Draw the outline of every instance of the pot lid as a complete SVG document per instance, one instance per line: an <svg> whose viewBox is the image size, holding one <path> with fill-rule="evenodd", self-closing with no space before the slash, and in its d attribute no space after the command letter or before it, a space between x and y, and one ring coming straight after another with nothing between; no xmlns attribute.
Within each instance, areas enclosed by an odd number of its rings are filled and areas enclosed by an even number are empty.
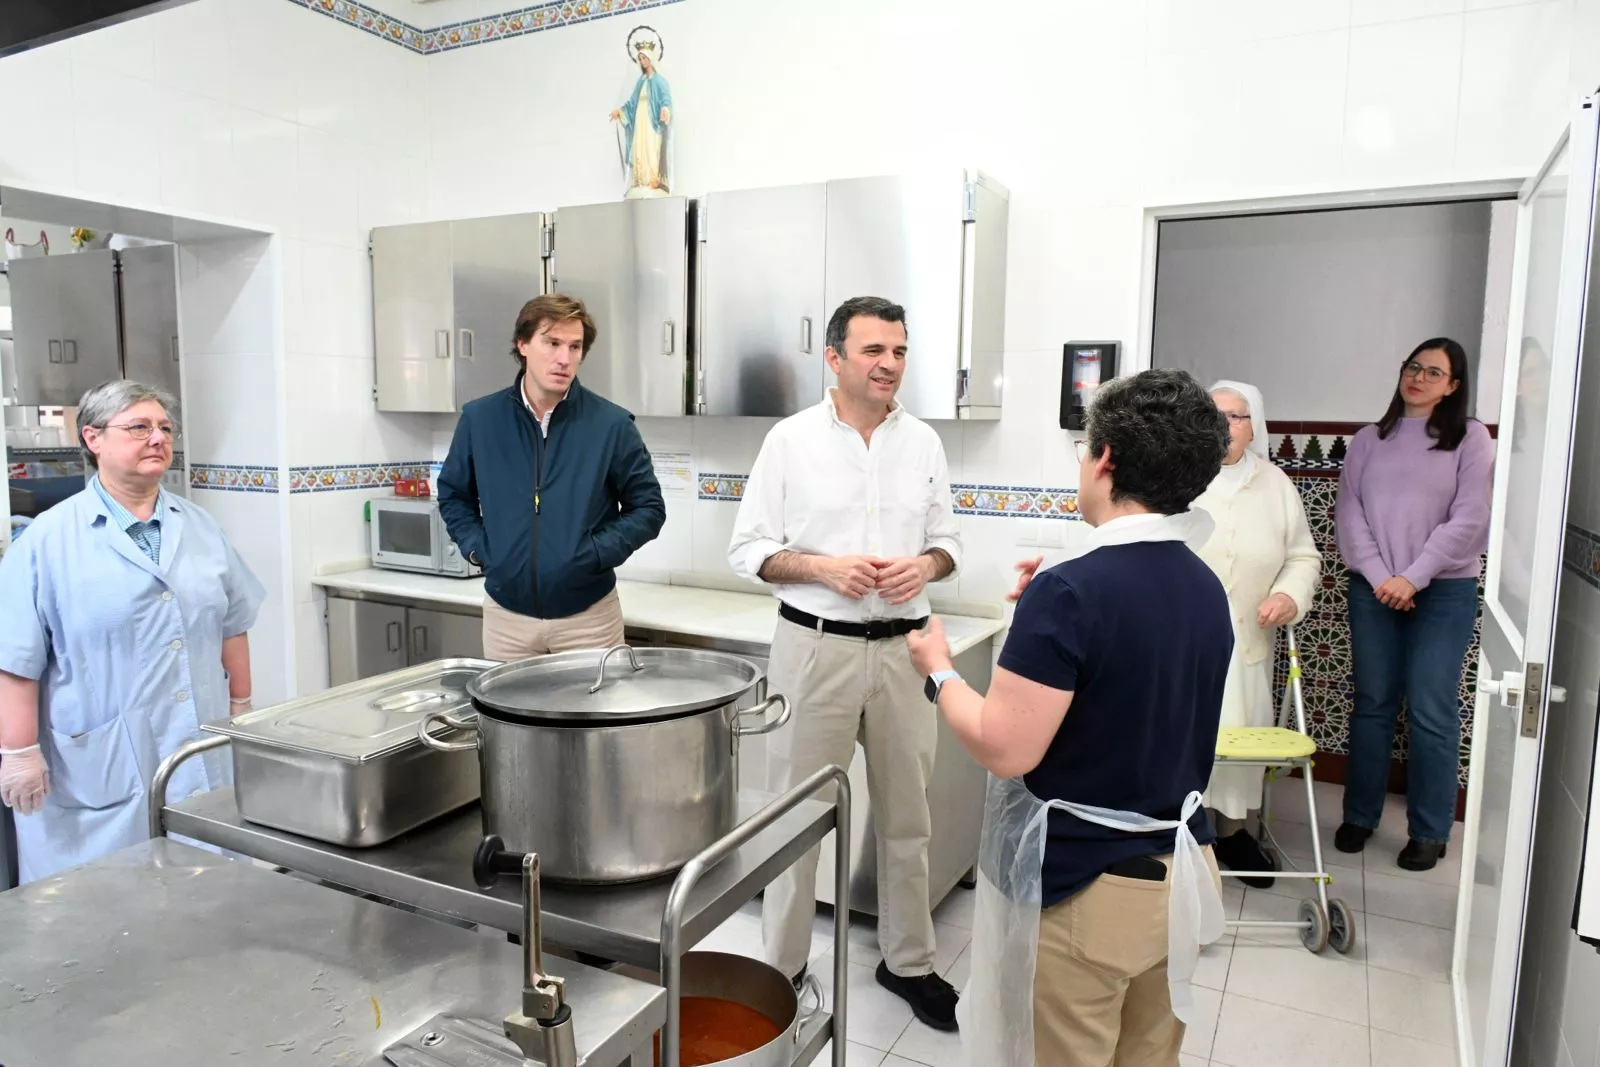
<svg viewBox="0 0 1600 1067"><path fill-rule="evenodd" d="M374 759L421 743L416 734L422 715L435 711L460 717L471 714L471 702L466 691L469 682L495 663L489 660L459 659L441 660L364 679L310 696L204 725L204 730L232 737L238 743L256 744L355 761ZM437 735L451 732L448 726L441 724L429 732Z"/></svg>
<svg viewBox="0 0 1600 1067"><path fill-rule="evenodd" d="M468 683L467 691L480 710L501 718L535 721L617 725L661 720L727 704L740 698L761 680L764 673L753 661L729 653L687 648L635 648L621 644L609 650L585 650L528 658L492 668Z"/></svg>

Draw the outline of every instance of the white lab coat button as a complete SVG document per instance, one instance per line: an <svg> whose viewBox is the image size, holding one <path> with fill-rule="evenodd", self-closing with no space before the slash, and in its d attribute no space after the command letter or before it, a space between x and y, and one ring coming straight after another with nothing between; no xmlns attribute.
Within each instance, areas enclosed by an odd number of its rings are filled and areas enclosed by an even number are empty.
<svg viewBox="0 0 1600 1067"><path fill-rule="evenodd" d="M183 646L183 641L176 639L169 643L169 648L175 651L181 650Z"/></svg>
<svg viewBox="0 0 1600 1067"><path fill-rule="evenodd" d="M189 695L188 691L178 691L174 696L175 701L180 702L188 701Z"/></svg>
<svg viewBox="0 0 1600 1067"><path fill-rule="evenodd" d="M163 591L160 595L160 600L164 602L172 601L174 595L169 591Z"/></svg>

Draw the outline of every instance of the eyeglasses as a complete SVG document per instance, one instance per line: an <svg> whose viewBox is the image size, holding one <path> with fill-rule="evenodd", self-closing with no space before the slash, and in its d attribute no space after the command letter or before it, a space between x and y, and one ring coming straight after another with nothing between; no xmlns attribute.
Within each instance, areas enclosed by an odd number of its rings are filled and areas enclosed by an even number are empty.
<svg viewBox="0 0 1600 1067"><path fill-rule="evenodd" d="M1230 422L1238 424L1247 424L1251 422L1252 418L1250 414L1246 413L1222 412Z"/></svg>
<svg viewBox="0 0 1600 1067"><path fill-rule="evenodd" d="M1425 366L1414 360L1404 364L1402 368L1402 375L1409 378L1424 377L1429 383L1436 383L1451 377L1448 372L1435 367Z"/></svg>
<svg viewBox="0 0 1600 1067"><path fill-rule="evenodd" d="M163 436L170 440L178 440L181 436L181 432L170 422L155 424L143 421L136 421L122 424L108 424L103 429L120 429L136 440L144 441L149 439L155 431L159 429Z"/></svg>

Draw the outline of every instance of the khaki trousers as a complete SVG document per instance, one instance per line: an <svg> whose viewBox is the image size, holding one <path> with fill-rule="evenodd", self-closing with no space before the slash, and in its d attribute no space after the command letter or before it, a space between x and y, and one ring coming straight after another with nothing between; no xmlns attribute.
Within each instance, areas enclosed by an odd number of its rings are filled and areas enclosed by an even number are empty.
<svg viewBox="0 0 1600 1067"><path fill-rule="evenodd" d="M894 974L907 977L931 973L936 945L929 903L928 849L930 820L927 791L937 739L937 710L923 696L923 680L912 664L904 637L874 641L825 635L780 618L769 662L769 693L786 695L794 708L791 723L773 735L769 748L769 779L775 790L787 790L828 764L849 768L857 741L864 746L877 849L878 935L883 957ZM763 940L768 961L791 977L808 963L812 940L818 848L812 849L767 889L763 910Z"/></svg>
<svg viewBox="0 0 1600 1067"><path fill-rule="evenodd" d="M1034 991L1035 1062L1050 1067L1177 1067L1185 1029L1172 1010L1167 976L1168 883L1103 875L1082 892L1042 913ZM1221 885L1211 848L1204 849L1213 878ZM1170 870L1171 855L1159 858Z"/></svg>
<svg viewBox="0 0 1600 1067"><path fill-rule="evenodd" d="M557 652L587 649L604 649L623 642L624 636L623 617L618 592L614 589L589 608L567 618L544 620L508 611L486 595L483 604L483 644L485 657L492 660L508 661Z"/></svg>

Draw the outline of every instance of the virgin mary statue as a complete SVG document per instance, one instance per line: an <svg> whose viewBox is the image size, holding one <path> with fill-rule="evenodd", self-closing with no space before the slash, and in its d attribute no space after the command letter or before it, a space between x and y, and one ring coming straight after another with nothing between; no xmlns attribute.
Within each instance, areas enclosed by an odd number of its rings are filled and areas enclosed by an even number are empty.
<svg viewBox="0 0 1600 1067"><path fill-rule="evenodd" d="M625 179L625 198L630 199L668 196L672 186L672 141L673 123L671 90L660 69L659 60L663 50L659 37L634 41L634 35L630 35L629 51L639 71L631 92L611 114L612 121L619 124L620 136L619 148Z"/></svg>

